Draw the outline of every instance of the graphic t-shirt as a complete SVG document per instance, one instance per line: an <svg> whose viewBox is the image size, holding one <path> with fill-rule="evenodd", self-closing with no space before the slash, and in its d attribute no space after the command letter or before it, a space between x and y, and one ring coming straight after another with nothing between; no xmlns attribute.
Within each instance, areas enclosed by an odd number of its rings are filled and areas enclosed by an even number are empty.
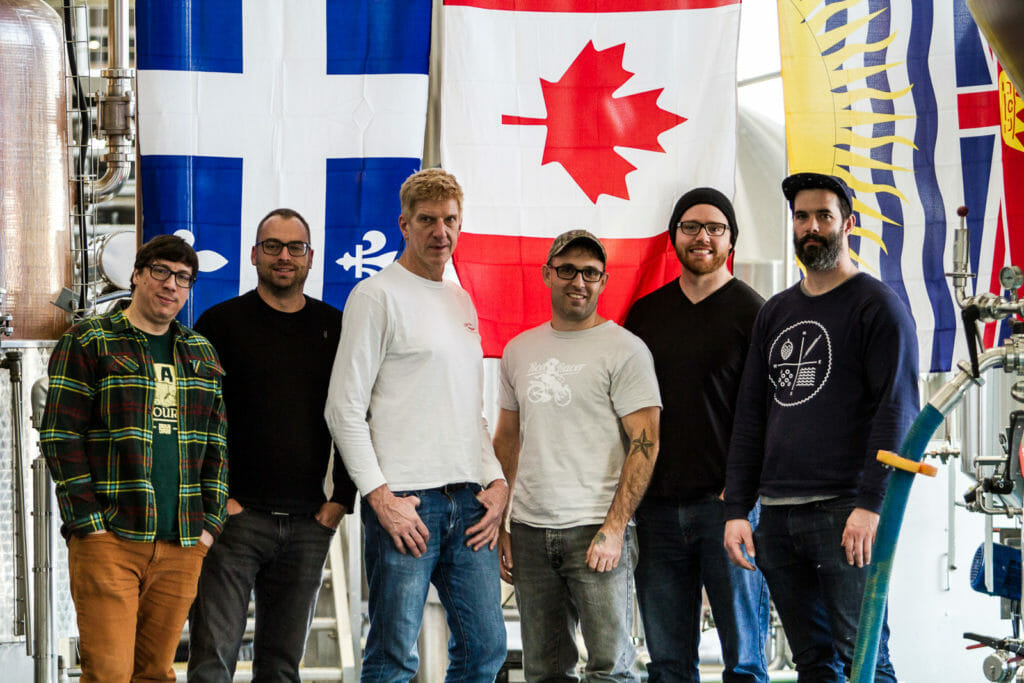
<svg viewBox="0 0 1024 683"><path fill-rule="evenodd" d="M512 501L511 520L543 528L566 528L603 522L614 497L628 447L620 418L641 409L662 405L651 354L640 338L609 321L581 331L555 331L548 322L521 334L507 344L501 363L499 402L502 409L519 412L522 445Z"/></svg>
<svg viewBox="0 0 1024 683"><path fill-rule="evenodd" d="M178 493L180 477L179 471L177 401L177 381L174 361L173 336L170 331L157 337L146 333L153 359L155 386L152 419L153 428L152 443L152 483L155 493L157 526L156 531L156 540L178 540Z"/></svg>

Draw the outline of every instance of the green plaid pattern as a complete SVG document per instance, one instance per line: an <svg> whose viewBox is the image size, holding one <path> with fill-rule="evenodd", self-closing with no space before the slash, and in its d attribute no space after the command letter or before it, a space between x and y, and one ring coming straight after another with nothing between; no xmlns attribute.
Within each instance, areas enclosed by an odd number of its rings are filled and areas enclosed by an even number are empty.
<svg viewBox="0 0 1024 683"><path fill-rule="evenodd" d="M151 481L153 410L155 387L153 362L146 337L129 323L120 309L111 313L87 319L71 327L58 342L49 361L49 390L41 430L40 443L55 484L65 537L105 529L132 541L151 542L156 537L155 498ZM223 525L228 492L225 415L221 384L224 372L212 345L202 336L173 321L178 412L179 488L178 525L181 545L194 546L204 528L216 537Z"/></svg>

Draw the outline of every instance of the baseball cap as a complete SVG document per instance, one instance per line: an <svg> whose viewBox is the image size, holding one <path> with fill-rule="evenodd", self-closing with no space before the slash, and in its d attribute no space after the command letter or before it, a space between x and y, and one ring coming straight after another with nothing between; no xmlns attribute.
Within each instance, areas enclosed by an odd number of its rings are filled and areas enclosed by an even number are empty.
<svg viewBox="0 0 1024 683"><path fill-rule="evenodd" d="M804 172L791 175L782 181L782 190L792 209L794 198L801 190L818 189L823 189L833 192L848 213L852 213L852 202L843 184L835 176L811 172Z"/></svg>
<svg viewBox="0 0 1024 683"><path fill-rule="evenodd" d="M554 239L548 254L548 261L559 254L572 244L579 241L588 242L595 247L600 255L600 259L602 263L606 263L606 252L604 246L598 238L588 231L581 229L574 229L561 234Z"/></svg>

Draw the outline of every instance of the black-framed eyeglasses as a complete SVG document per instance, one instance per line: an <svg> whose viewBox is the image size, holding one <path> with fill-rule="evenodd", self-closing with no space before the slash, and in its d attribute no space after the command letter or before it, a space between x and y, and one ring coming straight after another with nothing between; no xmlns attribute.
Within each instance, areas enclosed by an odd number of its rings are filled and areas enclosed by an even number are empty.
<svg viewBox="0 0 1024 683"><path fill-rule="evenodd" d="M715 222L702 223L697 221L679 221L676 226L686 235L691 236L697 236L703 227L709 236L721 236L727 231L728 227L726 224Z"/></svg>
<svg viewBox="0 0 1024 683"><path fill-rule="evenodd" d="M310 247L309 243L302 241L293 241L285 243L275 239L267 239L256 243L266 255L275 256L280 254L283 248L287 247L288 253L292 256L298 257L306 254Z"/></svg>
<svg viewBox="0 0 1024 683"><path fill-rule="evenodd" d="M167 280L173 274L176 283L180 288L191 289L197 278L187 271L173 271L165 266L158 264L149 264L146 266L150 271L151 277L156 280L162 282Z"/></svg>
<svg viewBox="0 0 1024 683"><path fill-rule="evenodd" d="M598 282L606 273L590 266L580 269L570 264L564 264L557 266L549 265L560 279L567 280L571 280L575 279L576 275L580 274L585 282Z"/></svg>

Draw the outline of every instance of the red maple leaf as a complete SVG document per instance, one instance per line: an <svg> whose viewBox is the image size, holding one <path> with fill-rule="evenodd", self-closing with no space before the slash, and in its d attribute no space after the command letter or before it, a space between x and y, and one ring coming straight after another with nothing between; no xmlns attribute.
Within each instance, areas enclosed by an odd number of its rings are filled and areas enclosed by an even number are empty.
<svg viewBox="0 0 1024 683"><path fill-rule="evenodd" d="M665 152L656 139L661 133L684 122L685 118L658 107L657 100L664 88L617 98L612 94L634 75L621 67L625 44L598 51L591 40L583 49L557 83L540 79L548 118L536 118L502 115L502 125L544 125L548 128L542 164L560 163L593 203L602 194L629 199L625 176L636 168L613 149L617 146Z"/></svg>

